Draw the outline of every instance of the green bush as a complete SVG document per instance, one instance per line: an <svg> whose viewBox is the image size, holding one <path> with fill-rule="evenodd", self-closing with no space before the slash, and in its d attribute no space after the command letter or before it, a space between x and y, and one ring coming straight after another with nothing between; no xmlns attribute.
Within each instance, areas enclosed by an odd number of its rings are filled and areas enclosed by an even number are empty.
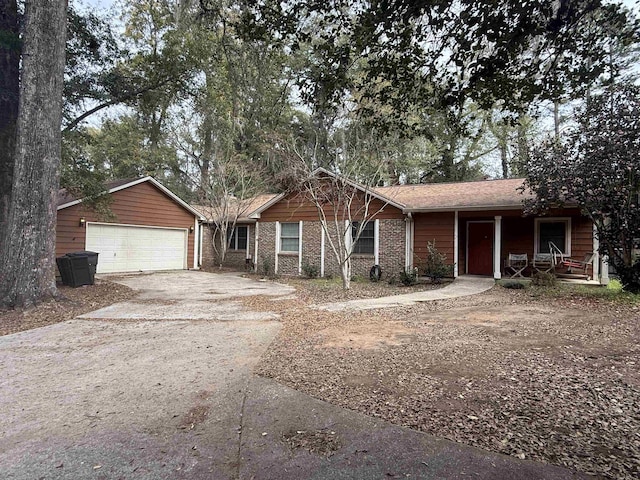
<svg viewBox="0 0 640 480"><path fill-rule="evenodd" d="M428 241L427 245L428 255L426 261L426 265L425 272L426 276L430 278L433 283L439 283L443 278L452 276L453 272L453 266L446 263L446 256L435 248L435 241L433 243Z"/></svg>
<svg viewBox="0 0 640 480"><path fill-rule="evenodd" d="M262 275L266 277L272 277L274 273L274 265L272 257L268 255L263 257L262 262Z"/></svg>
<svg viewBox="0 0 640 480"><path fill-rule="evenodd" d="M418 272L414 269L410 269L408 272L405 268L401 268L399 272L399 278L401 283L405 286L412 286L417 284L418 276Z"/></svg>
<svg viewBox="0 0 640 480"><path fill-rule="evenodd" d="M545 272L536 272L532 277L532 284L538 286L542 286L551 287L556 286L557 280L554 274Z"/></svg>
<svg viewBox="0 0 640 480"><path fill-rule="evenodd" d="M513 280L509 280L511 281L505 281L502 285L503 288L512 289L525 289L526 285L524 283Z"/></svg>
<svg viewBox="0 0 640 480"><path fill-rule="evenodd" d="M616 279L611 279L607 286L606 285L607 290L617 293L618 293L623 291L623 287L620 281Z"/></svg>
<svg viewBox="0 0 640 480"><path fill-rule="evenodd" d="M318 277L320 272L320 270L318 266L314 264L310 264L305 262L303 262L302 267L302 271L306 277L313 279Z"/></svg>

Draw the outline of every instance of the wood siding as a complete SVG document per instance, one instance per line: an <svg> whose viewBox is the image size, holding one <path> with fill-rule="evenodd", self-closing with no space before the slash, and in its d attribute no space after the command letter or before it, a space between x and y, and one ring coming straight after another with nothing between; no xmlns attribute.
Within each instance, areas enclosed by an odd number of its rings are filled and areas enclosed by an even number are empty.
<svg viewBox="0 0 640 480"><path fill-rule="evenodd" d="M435 242L436 248L447 257L447 263L454 264L454 212L440 212L436 213L414 214L414 266L421 268L424 266L427 255L427 242Z"/></svg>
<svg viewBox="0 0 640 480"><path fill-rule="evenodd" d="M530 266L533 260L535 244L535 217L523 217L520 211L492 211L490 212L460 212L459 217L460 232L459 255L460 274L466 273L465 269L466 261L466 223L471 220L493 220L497 215L502 216L501 268L503 268L509 253L520 254L527 253ZM593 251L593 229L592 222L587 218L582 216L577 209L569 209L565 210L553 210L546 216L537 218L567 217L571 218L571 257L582 259L585 254Z"/></svg>
<svg viewBox="0 0 640 480"><path fill-rule="evenodd" d="M494 221L495 216L502 216L502 235L500 264L502 267L509 253L527 253L531 265L534 253L535 235L535 217L523 217L521 211L516 210L478 212L459 212L458 259L458 270L461 275L466 273L467 239L467 224L471 221ZM427 241L436 242L436 248L446 255L449 262L453 264L454 252L453 244L454 234L454 212L436 212L428 213L414 214L414 265L421 267L425 262ZM581 215L577 209L568 209L564 210L552 210L547 216L538 218L563 217L569 217L571 221L571 258L583 258L585 254L593 252L593 227L591 221Z"/></svg>
<svg viewBox="0 0 640 480"><path fill-rule="evenodd" d="M317 209L313 202L306 198L303 195L294 193L286 196L278 202L263 212L260 217L260 222L273 222L318 221L319 217ZM373 199L369 206L369 212L379 212L372 218L381 219L400 219L404 218L402 211L377 199ZM333 220L333 210L327 206L325 212L328 220ZM354 202L353 212L363 205L364 193L359 202Z"/></svg>
<svg viewBox="0 0 640 480"><path fill-rule="evenodd" d="M195 216L147 181L128 188L112 193L112 201L110 208L116 218L106 221L99 217L82 203L57 211L56 257L74 251L85 250L86 228L79 226L79 220L82 216L89 222L100 222L136 225L181 228L189 229L195 222ZM192 269L194 257L194 233L190 232L188 237L187 267Z"/></svg>

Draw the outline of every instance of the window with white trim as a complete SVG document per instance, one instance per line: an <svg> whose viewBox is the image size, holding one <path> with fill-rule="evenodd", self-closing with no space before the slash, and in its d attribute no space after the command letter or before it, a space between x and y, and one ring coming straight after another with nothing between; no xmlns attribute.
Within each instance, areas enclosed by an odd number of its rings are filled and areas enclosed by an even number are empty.
<svg viewBox="0 0 640 480"><path fill-rule="evenodd" d="M237 226L233 229L229 229L227 234L229 241L229 250L247 250L248 226Z"/></svg>
<svg viewBox="0 0 640 480"><path fill-rule="evenodd" d="M360 225L360 222L352 222L352 241L356 241L353 247L353 254L359 254L374 255L375 243L375 221L370 221L365 224L360 235L356 240L358 229Z"/></svg>
<svg viewBox="0 0 640 480"><path fill-rule="evenodd" d="M535 253L551 253L550 243L553 243L564 254L571 255L571 218L539 218L535 220L536 240Z"/></svg>
<svg viewBox="0 0 640 480"><path fill-rule="evenodd" d="M280 223L280 252L287 253L299 253L299 240L300 242L299 233L300 232L299 225L299 221L294 223Z"/></svg>

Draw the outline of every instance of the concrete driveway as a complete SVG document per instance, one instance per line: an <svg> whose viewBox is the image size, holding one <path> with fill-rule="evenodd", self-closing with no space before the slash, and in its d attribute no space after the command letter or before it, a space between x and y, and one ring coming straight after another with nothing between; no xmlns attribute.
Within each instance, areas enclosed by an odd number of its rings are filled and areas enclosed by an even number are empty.
<svg viewBox="0 0 640 480"><path fill-rule="evenodd" d="M141 292L134 300L93 312L71 321L0 338L0 470L2 478L29 479L133 478L138 479L306 479L441 478L542 479L579 478L566 470L497 455L434 438L321 402L250 373L280 327L275 314L248 312L233 298L257 294L284 297L292 294L290 287L245 279L236 275L183 272L123 277L117 280ZM309 445L316 445L315 453L309 453Z"/></svg>

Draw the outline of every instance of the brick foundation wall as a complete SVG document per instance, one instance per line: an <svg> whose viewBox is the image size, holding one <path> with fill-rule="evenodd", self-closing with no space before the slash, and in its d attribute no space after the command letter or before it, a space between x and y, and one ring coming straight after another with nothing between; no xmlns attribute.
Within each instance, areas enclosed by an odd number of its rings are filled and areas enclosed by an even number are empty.
<svg viewBox="0 0 640 480"><path fill-rule="evenodd" d="M219 264L216 253L212 244L212 228L208 225L203 225L202 265L203 268L217 267ZM223 266L229 268L236 268L243 271L246 267L246 258L247 254L246 250L227 250L225 261ZM255 225L251 224L240 224L237 226L248 226L248 244L250 257L253 258L254 254Z"/></svg>
<svg viewBox="0 0 640 480"><path fill-rule="evenodd" d="M404 267L405 259L405 223L403 219L388 219L379 221L379 262L383 273L383 277L397 273ZM322 228L320 222L304 221L303 225L302 242L302 263L314 266L320 271L321 261L321 242ZM276 231L275 222L260 222L258 229L259 233L258 248L258 270L263 272L263 263L266 258L272 265L275 254ZM369 272L375 261L374 255L352 255L352 274L368 278ZM298 275L298 254L278 254L278 275ZM327 238L325 244L325 275L340 276L340 270L334 253ZM336 232L335 227L330 224L329 228L330 234L335 238Z"/></svg>
<svg viewBox="0 0 640 480"><path fill-rule="evenodd" d="M265 274L265 263L270 266L271 273L273 273L274 265L276 230L276 226L275 222L258 222L257 229L258 255L256 261L257 265L257 269L259 273Z"/></svg>
<svg viewBox="0 0 640 480"><path fill-rule="evenodd" d="M379 259L384 279L387 275L397 275L405 266L406 222L402 219L389 220L380 220Z"/></svg>

